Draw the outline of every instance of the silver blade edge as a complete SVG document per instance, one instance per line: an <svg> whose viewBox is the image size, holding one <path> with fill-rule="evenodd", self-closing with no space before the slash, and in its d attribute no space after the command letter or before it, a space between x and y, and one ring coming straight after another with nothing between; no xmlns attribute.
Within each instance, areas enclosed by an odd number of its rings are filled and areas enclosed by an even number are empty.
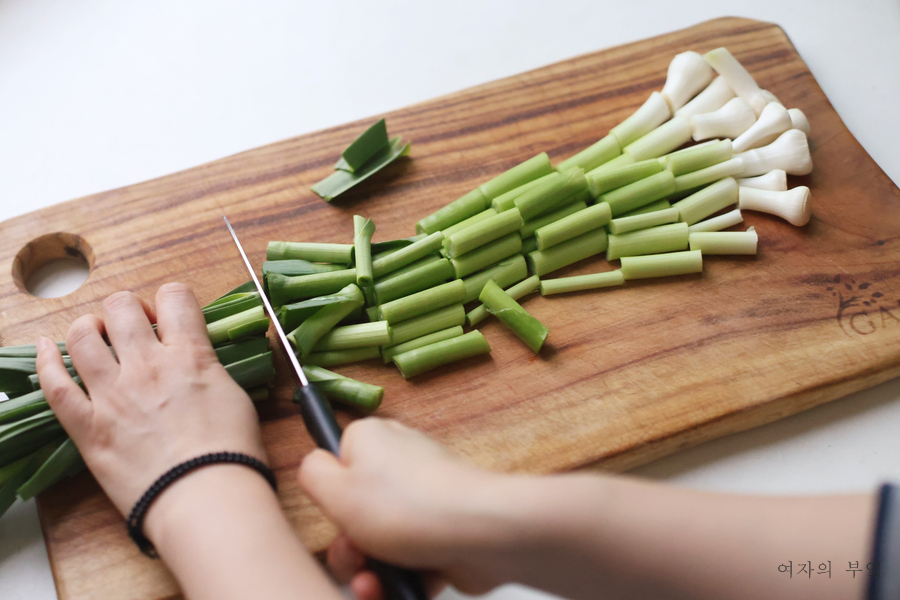
<svg viewBox="0 0 900 600"><path fill-rule="evenodd" d="M298 378L303 386L308 386L309 382L285 334L281 325L274 312L274 310L268 299L260 282L256 275L246 254L234 230L227 217L223 215L224 221L248 271L265 307L266 312L270 319L275 329L284 350L296 373Z"/></svg>

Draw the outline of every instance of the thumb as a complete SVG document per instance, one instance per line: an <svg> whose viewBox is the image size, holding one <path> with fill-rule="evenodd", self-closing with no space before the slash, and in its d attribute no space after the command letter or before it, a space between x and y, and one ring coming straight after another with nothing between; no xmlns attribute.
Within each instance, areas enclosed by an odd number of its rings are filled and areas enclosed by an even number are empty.
<svg viewBox="0 0 900 600"><path fill-rule="evenodd" d="M336 456L322 449L315 449L304 458L299 469L298 478L301 488L326 514L339 524L343 524L341 518L345 513L347 499L353 496L347 489L350 485L348 472L345 466L341 464Z"/></svg>

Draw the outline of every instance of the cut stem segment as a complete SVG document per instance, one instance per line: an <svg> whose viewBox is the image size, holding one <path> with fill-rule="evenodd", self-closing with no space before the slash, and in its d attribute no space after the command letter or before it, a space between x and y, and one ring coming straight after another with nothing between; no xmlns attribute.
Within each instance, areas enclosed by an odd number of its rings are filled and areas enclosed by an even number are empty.
<svg viewBox="0 0 900 600"><path fill-rule="evenodd" d="M611 221L609 231L614 234L621 234L629 232L653 227L678 221L679 215L678 209L674 208L667 209L631 216L620 217Z"/></svg>
<svg viewBox="0 0 900 600"><path fill-rule="evenodd" d="M376 228L373 221L358 215L354 215L353 219L354 227L354 242L355 264L357 275L357 285L362 289L370 288L373 284L373 279L371 245L371 240Z"/></svg>
<svg viewBox="0 0 900 600"><path fill-rule="evenodd" d="M541 215L532 220L524 222L519 230L520 236L524 239L533 236L537 230L570 215L587 208L587 204L581 200L567 204L547 213Z"/></svg>
<svg viewBox="0 0 900 600"><path fill-rule="evenodd" d="M700 187L724 178L732 177L741 173L744 168L743 161L741 157L736 156L731 159L693 172L678 176L675 179L674 192L678 193L696 189Z"/></svg>
<svg viewBox="0 0 900 600"><path fill-rule="evenodd" d="M508 294L493 281L488 281L478 298L490 313L496 316L505 324L535 353L539 352L549 332L547 328L537 319L531 315Z"/></svg>
<svg viewBox="0 0 900 600"><path fill-rule="evenodd" d="M543 296L616 286L624 284L624 279L621 270L615 270L613 271L576 276L543 280L540 283L540 289Z"/></svg>
<svg viewBox="0 0 900 600"><path fill-rule="evenodd" d="M673 208L678 210L680 220L691 225L729 206L738 202L738 187L734 178L728 177L698 191L674 204Z"/></svg>
<svg viewBox="0 0 900 600"><path fill-rule="evenodd" d="M623 148L623 154L628 154L636 161L640 161L661 156L670 152L683 145L691 139L692 128L690 120L677 116Z"/></svg>
<svg viewBox="0 0 900 600"><path fill-rule="evenodd" d="M449 227L441 230L442 235L444 236L445 240L456 232L461 231L471 226L497 214L497 212L492 208L488 208L483 211Z"/></svg>
<svg viewBox="0 0 900 600"><path fill-rule="evenodd" d="M741 232L696 232L689 234L690 250L699 250L705 255L753 255L757 254L758 237L755 229L751 227L747 231Z"/></svg>
<svg viewBox="0 0 900 600"><path fill-rule="evenodd" d="M510 297L516 300L536 291L540 285L540 281L537 275L533 275L504 290ZM484 320L489 314L485 305L480 304L466 314L466 325L472 327ZM504 285L498 283L502 288Z"/></svg>
<svg viewBox="0 0 900 600"><path fill-rule="evenodd" d="M664 170L648 177L603 194L598 197L598 202L605 202L609 204L612 216L617 217L650 203L666 198L675 190L675 177L670 171Z"/></svg>
<svg viewBox="0 0 900 600"><path fill-rule="evenodd" d="M592 196L597 197L608 192L646 178L662 171L663 167L658 159L649 159L644 161L637 162L610 169L600 169L587 173L586 176Z"/></svg>
<svg viewBox="0 0 900 600"><path fill-rule="evenodd" d="M432 234L462 221L477 214L489 207L490 203L479 189L475 189L417 222L416 227L417 233Z"/></svg>
<svg viewBox="0 0 900 600"><path fill-rule="evenodd" d="M701 145L674 153L666 157L666 168L676 176L696 171L731 159L734 154L731 141L726 139L709 144Z"/></svg>
<svg viewBox="0 0 900 600"><path fill-rule="evenodd" d="M375 321L375 322L356 324L333 328L318 340L313 350L317 352L348 349L372 346L379 346L391 343L391 329L386 321Z"/></svg>
<svg viewBox="0 0 900 600"><path fill-rule="evenodd" d="M545 250L600 227L610 223L611 211L609 204L601 202L542 227L535 232L538 250Z"/></svg>
<svg viewBox="0 0 900 600"><path fill-rule="evenodd" d="M336 263L348 265L353 262L353 244L340 244L270 241L267 247L267 261L275 261L297 259L313 262L330 263Z"/></svg>
<svg viewBox="0 0 900 600"><path fill-rule="evenodd" d="M607 249L607 234L603 228L598 228L545 250L539 250L531 252L527 255L527 260L534 274L541 276L602 252Z"/></svg>
<svg viewBox="0 0 900 600"><path fill-rule="evenodd" d="M304 365L303 370L309 381L313 383L329 398L368 412L374 412L381 404L385 388L351 379L315 365ZM297 396L295 392L295 401Z"/></svg>
<svg viewBox="0 0 900 600"><path fill-rule="evenodd" d="M712 232L719 231L743 222L742 214L739 208L712 218L701 221L689 226L689 232L692 234L696 232Z"/></svg>
<svg viewBox="0 0 900 600"><path fill-rule="evenodd" d="M451 260L455 270L456 277L461 278L476 272L513 255L520 253L522 246L521 238L518 230L461 256Z"/></svg>
<svg viewBox="0 0 900 600"><path fill-rule="evenodd" d="M581 192L588 190L588 186L583 171L579 168L574 168L564 173L558 173L548 178L541 184L524 193L515 200L515 205L519 210L523 219L528 220L533 219L539 215L546 213L562 205L570 198Z"/></svg>
<svg viewBox="0 0 900 600"><path fill-rule="evenodd" d="M556 173L550 173L524 184L497 197L491 201L491 207L498 213L515 208L515 199L537 186L542 184Z"/></svg>
<svg viewBox="0 0 900 600"><path fill-rule="evenodd" d="M615 135L610 134L589 147L557 165L556 170L561 173L574 168L580 168L586 172L594 169L620 155L621 153L618 140Z"/></svg>
<svg viewBox="0 0 900 600"><path fill-rule="evenodd" d="M405 380L409 378L450 363L476 356L489 353L491 348L480 332L472 330L472 332L415 349L394 356L393 360L400 370Z"/></svg>
<svg viewBox="0 0 900 600"><path fill-rule="evenodd" d="M487 202L484 208L495 198L524 184L551 173L552 169L548 155L544 152L508 170L482 185L478 188L483 194Z"/></svg>
<svg viewBox="0 0 900 600"><path fill-rule="evenodd" d="M681 251L667 254L625 257L621 261L621 270L625 280L671 276L702 272L702 256L700 251Z"/></svg>
<svg viewBox="0 0 900 600"><path fill-rule="evenodd" d="M455 258L511 233L517 232L522 224L522 219L518 209L514 208L489 217L462 230L454 233L448 237L445 235L444 246L447 251L448 258Z"/></svg>
<svg viewBox="0 0 900 600"><path fill-rule="evenodd" d="M463 302L467 288L462 280L455 280L381 305L379 311L382 319L392 324L425 314L446 306Z"/></svg>
<svg viewBox="0 0 900 600"><path fill-rule="evenodd" d="M688 245L688 225L684 223L674 223L670 224L621 234L609 235L607 254L607 260L614 260L622 257L655 254L686 249Z"/></svg>
<svg viewBox="0 0 900 600"><path fill-rule="evenodd" d="M287 337L300 352L301 357L306 357L313 349L319 340L355 309L363 306L365 299L359 288L355 284L351 284L340 290L340 295L346 297L345 301L329 304L322 307L313 315L304 320L299 327L289 333Z"/></svg>
<svg viewBox="0 0 900 600"><path fill-rule="evenodd" d="M438 285L454 277L455 273L452 265L449 260L443 258L428 261L416 268L408 271L399 276L386 279L375 284L375 295L379 304L384 304Z"/></svg>
<svg viewBox="0 0 900 600"><path fill-rule="evenodd" d="M524 279L527 275L528 271L525 258L519 254L504 260L489 268L469 276L462 280L466 288L463 304L476 300L487 280L493 280L503 288Z"/></svg>
<svg viewBox="0 0 900 600"><path fill-rule="evenodd" d="M329 294L333 294L350 284L355 284L357 278L356 269L345 269L345 270L290 277L275 273L270 274L268 281L269 295L274 306L281 306L292 302Z"/></svg>
<svg viewBox="0 0 900 600"><path fill-rule="evenodd" d="M394 346L434 332L440 330L463 324L465 320L465 312L462 304L451 305L424 315L400 322L392 326L392 342Z"/></svg>
<svg viewBox="0 0 900 600"><path fill-rule="evenodd" d="M463 327L458 325L453 327L434 332L394 346L388 347L382 349L382 358L385 365L392 361L393 356L441 341L463 335Z"/></svg>
<svg viewBox="0 0 900 600"><path fill-rule="evenodd" d="M417 241L386 256L373 260L373 274L375 278L379 278L391 272L407 265L437 251L442 247L443 237L439 230Z"/></svg>
<svg viewBox="0 0 900 600"><path fill-rule="evenodd" d="M210 340L213 345L231 341L235 341L251 335L263 333L268 329L269 321L262 306L257 306L208 324L207 329Z"/></svg>
<svg viewBox="0 0 900 600"><path fill-rule="evenodd" d="M353 363L380 357L380 350L378 346L371 346L369 347L341 350L318 352L311 353L304 359L305 365L313 365L323 367L336 366Z"/></svg>

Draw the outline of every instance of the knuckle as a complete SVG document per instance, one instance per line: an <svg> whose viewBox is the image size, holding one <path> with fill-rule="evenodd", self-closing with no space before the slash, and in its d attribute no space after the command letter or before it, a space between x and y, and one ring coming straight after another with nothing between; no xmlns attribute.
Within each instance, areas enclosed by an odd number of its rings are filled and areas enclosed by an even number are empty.
<svg viewBox="0 0 900 600"><path fill-rule="evenodd" d="M67 348L78 346L89 336L98 331L97 324L97 318L93 315L85 315L75 320L70 326L66 336Z"/></svg>
<svg viewBox="0 0 900 600"><path fill-rule="evenodd" d="M180 282L169 282L164 284L159 288L158 293L159 297L164 298L181 298L189 296L193 297L193 292L189 286Z"/></svg>
<svg viewBox="0 0 900 600"><path fill-rule="evenodd" d="M103 305L105 310L114 312L131 304L136 301L136 297L133 293L125 291L119 291L110 295L104 300Z"/></svg>

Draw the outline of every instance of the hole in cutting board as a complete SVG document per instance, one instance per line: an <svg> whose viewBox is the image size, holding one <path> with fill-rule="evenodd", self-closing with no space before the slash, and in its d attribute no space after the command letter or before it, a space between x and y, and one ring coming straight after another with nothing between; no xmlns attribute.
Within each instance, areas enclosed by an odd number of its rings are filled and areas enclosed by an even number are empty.
<svg viewBox="0 0 900 600"><path fill-rule="evenodd" d="M35 296L50 298L63 296L73 292L86 281L94 264L94 253L89 244L80 236L63 232L58 232L39 237L33 240L20 250L13 262L12 276L18 288L22 291Z"/></svg>

